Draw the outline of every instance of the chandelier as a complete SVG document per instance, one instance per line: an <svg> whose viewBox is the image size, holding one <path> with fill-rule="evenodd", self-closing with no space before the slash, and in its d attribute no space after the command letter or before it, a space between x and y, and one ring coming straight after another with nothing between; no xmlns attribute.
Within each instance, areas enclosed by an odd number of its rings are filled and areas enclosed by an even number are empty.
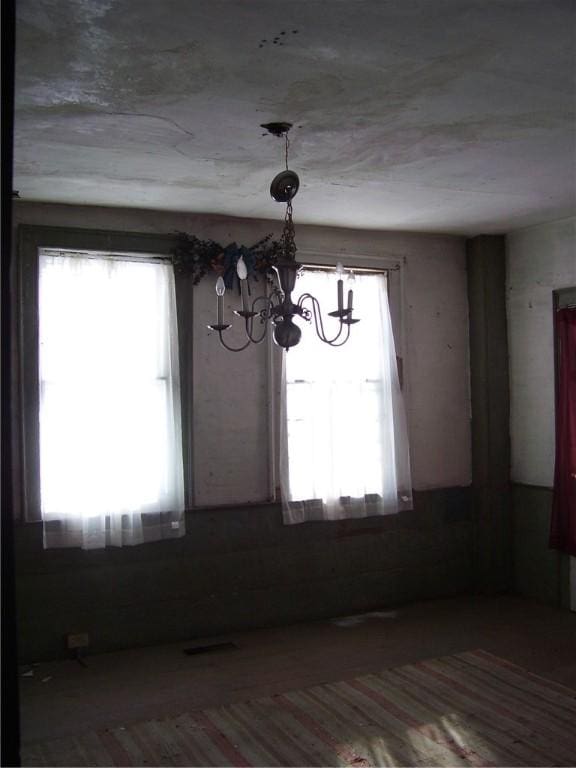
<svg viewBox="0 0 576 768"><path fill-rule="evenodd" d="M273 337L276 344L286 350L298 344L302 334L301 328L293 320L298 316L311 323L313 318L316 332L321 341L332 346L341 346L348 341L351 326L360 321L353 317L353 289L348 289L346 306L344 306L344 270L341 264L336 266L337 281L336 288L337 308L327 314L339 321L337 330L331 338L326 335L319 301L309 293L303 293L294 304L292 293L303 264L296 262L295 230L293 220L292 201L299 188L299 176L288 167L289 131L291 124L284 122L272 122L261 126L272 135L285 140L285 169L276 175L271 183L270 194L275 201L286 204L283 232L280 239L280 254L273 267L275 278L270 294L258 296L250 302L247 283L248 271L243 256L238 259L236 270L240 286L241 308L233 313L243 319L247 340L241 347L232 347L225 340L223 334L232 325L224 322L224 300L225 286L223 276L218 277L216 284L217 304L217 322L207 326L218 333L221 344L230 351L242 351L252 343L261 343L267 335L269 325L273 325ZM260 326L260 332L254 330L255 320Z"/></svg>

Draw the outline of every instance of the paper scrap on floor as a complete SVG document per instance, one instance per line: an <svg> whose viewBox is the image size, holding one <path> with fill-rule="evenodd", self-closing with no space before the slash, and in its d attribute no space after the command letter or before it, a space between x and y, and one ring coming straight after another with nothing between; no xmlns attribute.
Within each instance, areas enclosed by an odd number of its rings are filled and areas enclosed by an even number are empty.
<svg viewBox="0 0 576 768"><path fill-rule="evenodd" d="M396 618L398 612L394 611L374 611L361 614L348 616L332 620L333 624L340 627L351 627L360 624L369 619L375 618L392 619Z"/></svg>

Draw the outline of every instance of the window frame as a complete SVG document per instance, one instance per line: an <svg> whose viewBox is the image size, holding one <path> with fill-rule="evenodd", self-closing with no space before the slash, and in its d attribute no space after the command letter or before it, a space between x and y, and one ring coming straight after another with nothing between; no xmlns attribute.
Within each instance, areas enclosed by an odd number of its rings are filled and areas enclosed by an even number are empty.
<svg viewBox="0 0 576 768"><path fill-rule="evenodd" d="M409 381L407 359L405 349L405 258L386 253L375 255L346 252L326 251L302 248L298 250L296 258L298 262L311 269L315 267L335 269L337 262L341 262L345 269L368 269L386 273L388 294L392 326L397 358L399 381L405 403L407 423L409 428ZM270 492L272 501L277 503L281 500L280 475L280 436L282 432L282 418L280 405L282 398L282 350L274 344L272 335L269 332L267 341L268 355L269 451L270 459L269 470ZM314 333L313 325L303 332ZM294 293L299 293L297 280ZM357 308L357 313L361 318L361 308ZM328 308L321 308L325 313Z"/></svg>
<svg viewBox="0 0 576 768"><path fill-rule="evenodd" d="M115 254L131 254L170 259L177 240L175 236L87 229L44 226L21 224L18 229L18 257L16 262L17 324L18 337L16 346L18 385L14 418L15 433L20 437L19 453L20 457L17 483L21 502L20 522L41 522L39 455L39 349L39 316L38 312L39 286L39 251L43 248L67 251L93 251ZM192 508L193 490L193 445L192 422L193 383L191 366L193 338L193 293L191 276L175 271L175 281L179 355L183 460L186 509Z"/></svg>

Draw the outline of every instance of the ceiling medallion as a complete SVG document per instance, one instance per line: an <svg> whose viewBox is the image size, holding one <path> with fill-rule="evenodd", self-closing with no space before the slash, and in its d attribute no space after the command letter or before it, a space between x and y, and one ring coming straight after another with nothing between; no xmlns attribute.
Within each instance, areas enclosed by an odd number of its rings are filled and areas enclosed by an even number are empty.
<svg viewBox="0 0 576 768"><path fill-rule="evenodd" d="M272 122L261 126L270 134L278 138L285 138L285 169L276 175L270 186L270 194L275 201L286 204L284 226L280 242L280 253L272 267L276 279L269 295L261 295L250 301L248 285L248 269L242 255L237 262L236 269L239 282L242 308L233 312L244 320L247 341L239 347L232 347L225 340L223 334L231 325L224 322L224 295L226 288L222 275L216 280L217 308L217 322L207 327L218 332L220 341L225 348L231 351L242 351L252 343L260 343L266 337L269 325L273 325L273 337L276 344L287 350L299 343L302 333L300 326L294 322L294 317L300 317L309 322L313 319L316 332L321 341L332 346L342 346L349 339L351 326L360 320L353 318L353 289L348 291L346 308L344 304L343 277L344 273L341 263L336 266L337 309L327 313L339 321L337 330L332 337L327 337L324 331L321 309L318 300L309 293L302 294L295 304L292 299L292 292L302 265L296 261L295 230L292 215L292 201L299 189L299 176L288 167L289 138L288 133L293 124L285 122ZM254 319L258 319L261 329L260 333L254 333Z"/></svg>
<svg viewBox="0 0 576 768"><path fill-rule="evenodd" d="M288 169L277 174L271 182L270 193L273 199L278 202L287 203L296 195L299 187L299 179L296 173Z"/></svg>

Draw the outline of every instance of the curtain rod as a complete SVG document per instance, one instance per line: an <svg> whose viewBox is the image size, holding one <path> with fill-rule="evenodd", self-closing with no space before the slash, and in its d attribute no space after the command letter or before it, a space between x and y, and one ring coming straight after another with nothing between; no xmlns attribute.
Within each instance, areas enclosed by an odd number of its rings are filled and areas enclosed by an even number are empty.
<svg viewBox="0 0 576 768"><path fill-rule="evenodd" d="M77 257L93 259L102 258L111 260L147 262L171 262L172 258L170 255L151 254L147 253L128 252L124 253L120 252L96 251L84 251L68 249L45 247L40 247L39 251L45 255Z"/></svg>
<svg viewBox="0 0 576 768"><path fill-rule="evenodd" d="M391 271L399 270L399 265L393 267L385 268L359 267L343 264L343 268L357 273L376 274L382 274L386 275ZM332 265L313 264L309 263L303 263L302 268L314 271L322 271L335 272L336 267Z"/></svg>
<svg viewBox="0 0 576 768"><path fill-rule="evenodd" d="M104 258L112 260L147 262L172 262L172 256L168 255L128 252L124 253L120 252L77 250L47 247L40 247L39 250L47 255L60 256L65 256L89 258ZM386 268L366 267L344 264L343 269L357 273L386 275L391 271L396 271L400 269L400 265ZM319 271L334 272L336 267L332 265L328 265L308 263L302 263L302 268L312 271Z"/></svg>

